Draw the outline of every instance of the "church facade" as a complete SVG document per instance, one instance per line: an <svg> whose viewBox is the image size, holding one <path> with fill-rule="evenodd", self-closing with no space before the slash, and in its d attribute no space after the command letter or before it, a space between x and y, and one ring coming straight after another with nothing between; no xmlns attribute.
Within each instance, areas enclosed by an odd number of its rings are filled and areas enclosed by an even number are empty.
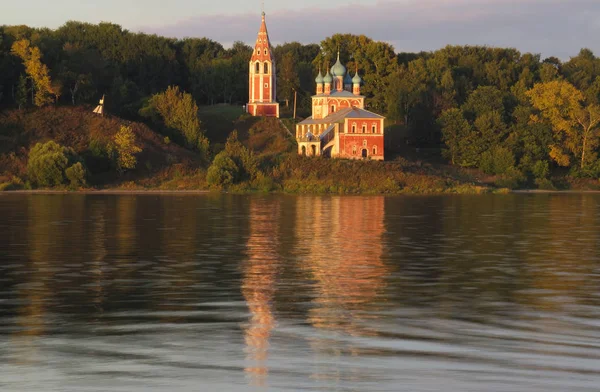
<svg viewBox="0 0 600 392"><path fill-rule="evenodd" d="M247 112L254 116L279 117L279 105L276 99L276 65L272 50L267 29L264 11L262 14L262 21L251 59L249 65L249 101L246 107Z"/></svg>
<svg viewBox="0 0 600 392"><path fill-rule="evenodd" d="M337 62L323 75L320 70L316 80L316 93L312 97L312 116L296 125L295 133L299 154L309 156L323 156L333 158L384 160L384 117L365 109L365 96L361 95L362 80L357 68L353 77L341 62L338 51ZM279 105L276 100L276 67L267 30L264 12L253 55L250 61L250 98L246 109L251 115L279 117Z"/></svg>
<svg viewBox="0 0 600 392"><path fill-rule="evenodd" d="M312 98L312 116L296 125L296 137L298 144L298 153L302 155L315 156L323 156L335 158L384 160L384 117L365 109L365 96L361 95L361 86L363 82L357 69L353 78L340 60L339 53L335 65L323 76L320 71L316 79L316 93Z"/></svg>

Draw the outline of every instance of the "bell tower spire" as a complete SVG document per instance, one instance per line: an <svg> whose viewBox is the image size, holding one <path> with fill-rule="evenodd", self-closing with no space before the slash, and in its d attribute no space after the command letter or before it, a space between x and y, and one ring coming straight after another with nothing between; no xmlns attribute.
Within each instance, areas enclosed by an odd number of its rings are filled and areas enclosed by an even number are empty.
<svg viewBox="0 0 600 392"><path fill-rule="evenodd" d="M279 117L279 105L276 100L276 65L269 38L266 22L266 15L264 11L264 0L262 3L261 23L255 45L253 54L249 64L249 102L247 105L247 112L255 116L260 116Z"/></svg>

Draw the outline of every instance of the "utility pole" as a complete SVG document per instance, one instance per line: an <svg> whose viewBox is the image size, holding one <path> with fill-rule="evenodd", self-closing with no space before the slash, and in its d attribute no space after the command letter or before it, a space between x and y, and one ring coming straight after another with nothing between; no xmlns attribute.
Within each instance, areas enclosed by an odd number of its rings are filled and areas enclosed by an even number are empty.
<svg viewBox="0 0 600 392"><path fill-rule="evenodd" d="M296 119L296 115L297 101L297 92L295 88L294 90L294 107L293 118Z"/></svg>

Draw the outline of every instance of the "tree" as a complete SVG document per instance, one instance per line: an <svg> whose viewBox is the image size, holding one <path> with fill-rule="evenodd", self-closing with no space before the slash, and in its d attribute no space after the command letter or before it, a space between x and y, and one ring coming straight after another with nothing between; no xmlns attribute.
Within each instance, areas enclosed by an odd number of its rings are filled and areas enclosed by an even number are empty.
<svg viewBox="0 0 600 392"><path fill-rule="evenodd" d="M527 94L535 108L540 111L541 115L551 123L555 134L556 143L551 146L551 156L560 166L570 166L570 160L567 151L580 158L580 168L584 169L596 159L593 152L599 143L600 106L592 104L587 104L584 95L572 85L565 81L558 80L552 82L537 84Z"/></svg>
<svg viewBox="0 0 600 392"><path fill-rule="evenodd" d="M19 109L20 109L24 108L27 104L27 97L28 93L27 82L27 78L23 75L21 75L18 81L17 87L15 95L15 100L17 104Z"/></svg>
<svg viewBox="0 0 600 392"><path fill-rule="evenodd" d="M81 162L77 162L65 170L65 177L69 180L71 188L78 188L86 185L86 172L85 168Z"/></svg>
<svg viewBox="0 0 600 392"><path fill-rule="evenodd" d="M31 47L30 41L25 39L14 42L11 50L13 54L21 58L25 67L26 72L33 82L35 89L35 93L34 104L37 106L43 106L52 102L52 96L54 93L51 80L49 74L48 67L41 62L41 53L38 47Z"/></svg>
<svg viewBox="0 0 600 392"><path fill-rule="evenodd" d="M135 155L143 150L136 144L135 135L131 127L122 126L114 137L114 141L117 154L117 163L119 171L122 171L126 169L135 169L137 162Z"/></svg>
<svg viewBox="0 0 600 392"><path fill-rule="evenodd" d="M175 131L184 137L185 142L189 147L197 149L206 156L208 153L208 141L204 135L201 127L201 123L198 117L198 107L191 94L181 92L178 86L171 86L164 92L153 96L146 107L141 112L142 116L153 117L158 114L167 128Z"/></svg>
<svg viewBox="0 0 600 392"><path fill-rule="evenodd" d="M470 166L468 162L472 160L467 158L466 143L472 133L472 130L470 125L463 115L461 110L456 108L455 108L444 111L438 121L442 131L442 139L447 148L443 152L444 156L451 160L452 165L458 163L464 166Z"/></svg>
<svg viewBox="0 0 600 392"><path fill-rule="evenodd" d="M239 174L239 168L226 151L222 151L221 153L217 154L212 164L207 171L207 181L209 185L219 187L233 185L236 181Z"/></svg>
<svg viewBox="0 0 600 392"><path fill-rule="evenodd" d="M68 165L69 161L67 155L68 151L62 146L53 141L45 143L37 143L30 151L28 159L27 171L32 182L40 186L52 186L64 184L65 179L64 172Z"/></svg>
<svg viewBox="0 0 600 392"><path fill-rule="evenodd" d="M300 86L300 82L298 74L295 67L295 60L291 52L286 52L283 56L279 63L278 70L278 77L277 81L278 97L286 101L286 106L289 106L289 101L293 99L294 91L298 90Z"/></svg>

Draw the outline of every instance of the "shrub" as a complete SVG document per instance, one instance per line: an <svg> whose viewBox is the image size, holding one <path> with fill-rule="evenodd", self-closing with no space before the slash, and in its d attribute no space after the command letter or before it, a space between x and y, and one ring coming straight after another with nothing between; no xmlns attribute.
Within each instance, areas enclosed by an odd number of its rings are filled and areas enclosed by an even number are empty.
<svg viewBox="0 0 600 392"><path fill-rule="evenodd" d="M71 188L78 188L86 186L86 171L84 167L80 161L66 169L65 174L70 183Z"/></svg>
<svg viewBox="0 0 600 392"><path fill-rule="evenodd" d="M515 158L512 152L505 148L504 147L496 146L482 154L479 168L487 174L498 175L502 175L509 172L514 173L515 162Z"/></svg>
<svg viewBox="0 0 600 392"><path fill-rule="evenodd" d="M547 190L556 190L556 188L552 182L549 179L545 178L535 178L535 183L538 188L538 189Z"/></svg>
<svg viewBox="0 0 600 392"><path fill-rule="evenodd" d="M68 150L53 141L45 143L38 143L30 150L27 168L28 175L33 182L39 186L51 186L60 185L65 182L64 172L69 162L67 156Z"/></svg>
<svg viewBox="0 0 600 392"><path fill-rule="evenodd" d="M538 161L534 164L532 169L532 173L536 179L547 179L550 173L548 161L540 161L542 160Z"/></svg>
<svg viewBox="0 0 600 392"><path fill-rule="evenodd" d="M235 183L239 175L239 169L235 162L231 158L225 150L216 156L212 164L209 168L207 174L207 181L209 185L217 187L229 186Z"/></svg>
<svg viewBox="0 0 600 392"><path fill-rule="evenodd" d="M119 171L123 171L125 169L134 169L137 163L136 154L142 151L142 149L136 145L135 135L132 130L131 127L121 126L119 132L115 135L114 140L117 156L117 164Z"/></svg>
<svg viewBox="0 0 600 392"><path fill-rule="evenodd" d="M510 167L505 173L499 176L495 183L498 187L503 188L516 189L524 180L525 182L525 177L519 170L514 167Z"/></svg>

